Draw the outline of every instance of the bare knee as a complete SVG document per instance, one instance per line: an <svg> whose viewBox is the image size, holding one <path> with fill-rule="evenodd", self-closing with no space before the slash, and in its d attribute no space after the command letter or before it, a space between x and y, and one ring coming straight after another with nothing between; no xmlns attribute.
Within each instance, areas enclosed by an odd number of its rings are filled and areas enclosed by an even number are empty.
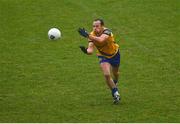
<svg viewBox="0 0 180 124"><path fill-rule="evenodd" d="M113 67L112 70L114 76L118 76L119 74L119 67Z"/></svg>
<svg viewBox="0 0 180 124"><path fill-rule="evenodd" d="M111 79L111 75L109 74L104 74L104 76L106 80L110 80Z"/></svg>
<svg viewBox="0 0 180 124"><path fill-rule="evenodd" d="M106 80L109 81L111 78L110 70L111 66L110 64L105 62L106 63L101 63L101 68L103 73Z"/></svg>

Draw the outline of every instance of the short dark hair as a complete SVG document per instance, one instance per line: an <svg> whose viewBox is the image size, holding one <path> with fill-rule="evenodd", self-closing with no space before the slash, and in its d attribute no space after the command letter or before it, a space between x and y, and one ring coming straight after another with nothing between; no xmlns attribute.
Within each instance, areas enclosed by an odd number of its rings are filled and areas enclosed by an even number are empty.
<svg viewBox="0 0 180 124"><path fill-rule="evenodd" d="M104 26L104 22L103 19L98 18L93 21L100 21L100 23L103 27Z"/></svg>

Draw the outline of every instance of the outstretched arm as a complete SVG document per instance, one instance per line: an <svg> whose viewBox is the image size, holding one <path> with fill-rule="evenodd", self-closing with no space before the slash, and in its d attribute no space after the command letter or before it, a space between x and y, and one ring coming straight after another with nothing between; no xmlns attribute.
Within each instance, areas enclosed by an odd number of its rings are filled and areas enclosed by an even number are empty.
<svg viewBox="0 0 180 124"><path fill-rule="evenodd" d="M103 34L99 37L89 34L84 28L79 28L78 31L80 35L84 37L89 39L90 40L94 41L95 42L102 43L106 41L109 37L111 35L111 31L107 30L103 31Z"/></svg>
<svg viewBox="0 0 180 124"><path fill-rule="evenodd" d="M99 37L91 35L90 34L88 38L93 41L96 42L100 43L104 43L106 40L107 42L107 40L109 37L109 35L105 34L103 34Z"/></svg>

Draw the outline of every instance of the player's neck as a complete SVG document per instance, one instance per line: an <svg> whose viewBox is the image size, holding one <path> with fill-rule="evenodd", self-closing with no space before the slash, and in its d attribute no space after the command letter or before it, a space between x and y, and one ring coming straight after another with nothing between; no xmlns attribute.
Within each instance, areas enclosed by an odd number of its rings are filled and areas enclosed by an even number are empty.
<svg viewBox="0 0 180 124"><path fill-rule="evenodd" d="M102 30L99 32L95 32L96 36L101 36L103 32L106 28L107 27L102 27Z"/></svg>
<svg viewBox="0 0 180 124"><path fill-rule="evenodd" d="M99 34L100 35L102 35L103 31L107 28L105 27L104 26Z"/></svg>

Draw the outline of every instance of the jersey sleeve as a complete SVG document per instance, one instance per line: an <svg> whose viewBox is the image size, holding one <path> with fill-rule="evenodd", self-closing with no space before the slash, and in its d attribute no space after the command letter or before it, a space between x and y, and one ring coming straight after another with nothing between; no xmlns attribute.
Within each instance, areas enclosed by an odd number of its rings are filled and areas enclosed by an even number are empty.
<svg viewBox="0 0 180 124"><path fill-rule="evenodd" d="M112 30L106 29L103 31L103 35L104 34L111 36L112 32L110 31Z"/></svg>

